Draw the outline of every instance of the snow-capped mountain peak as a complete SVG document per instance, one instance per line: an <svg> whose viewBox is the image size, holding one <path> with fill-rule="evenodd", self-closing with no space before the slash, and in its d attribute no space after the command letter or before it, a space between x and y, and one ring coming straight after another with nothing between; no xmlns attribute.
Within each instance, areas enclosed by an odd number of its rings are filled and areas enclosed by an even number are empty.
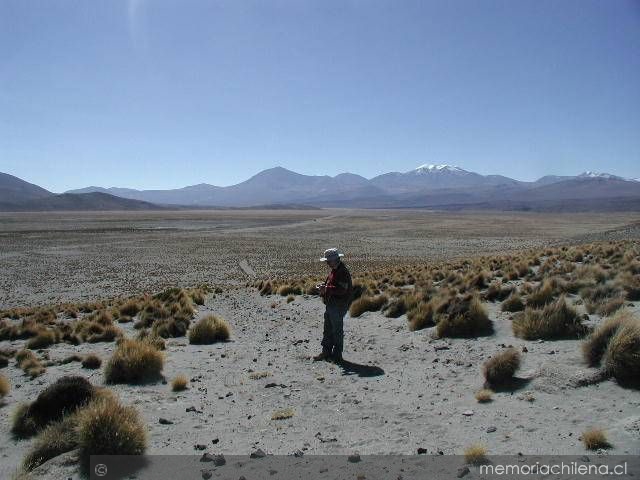
<svg viewBox="0 0 640 480"><path fill-rule="evenodd" d="M413 172L418 173L448 172L455 173L467 173L466 171L457 166L450 165L444 164L425 164L420 166L413 170Z"/></svg>
<svg viewBox="0 0 640 480"><path fill-rule="evenodd" d="M615 179L619 179L620 177L608 173L591 171L586 171L577 176L580 178L594 178Z"/></svg>

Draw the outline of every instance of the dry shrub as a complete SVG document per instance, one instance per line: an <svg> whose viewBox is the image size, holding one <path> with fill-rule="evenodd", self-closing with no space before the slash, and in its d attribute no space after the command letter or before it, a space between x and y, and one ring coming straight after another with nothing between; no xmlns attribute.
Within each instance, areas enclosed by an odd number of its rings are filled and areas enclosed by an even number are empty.
<svg viewBox="0 0 640 480"><path fill-rule="evenodd" d="M547 305L541 309L535 309L528 307L517 315L512 322L512 328L515 336L528 340L543 339L581 338L586 334L588 330L581 322L580 317L574 308L568 305L563 295L553 303Z"/></svg>
<svg viewBox="0 0 640 480"><path fill-rule="evenodd" d="M81 363L82 367L88 369L97 369L101 367L102 361L100 357L95 354L89 354L82 358Z"/></svg>
<svg viewBox="0 0 640 480"><path fill-rule="evenodd" d="M141 455L145 452L147 444L146 430L135 407L122 405L114 396L105 395L97 398L86 407L78 412L77 427L77 440L80 456L84 465L88 465L90 455Z"/></svg>
<svg viewBox="0 0 640 480"><path fill-rule="evenodd" d="M434 310L431 302L421 302L408 312L407 317L409 324L409 331L415 331L420 330L434 325Z"/></svg>
<svg viewBox="0 0 640 480"><path fill-rule="evenodd" d="M4 398L10 391L11 386L9 381L4 375L0 375L0 398Z"/></svg>
<svg viewBox="0 0 640 480"><path fill-rule="evenodd" d="M45 368L40 361L32 351L27 349L23 349L16 353L15 357L18 367L22 369L26 374L33 378L37 377L45 372Z"/></svg>
<svg viewBox="0 0 640 480"><path fill-rule="evenodd" d="M418 295L405 294L398 297L394 297L390 299L384 308L383 313L384 316L390 318L397 318L415 308L418 303Z"/></svg>
<svg viewBox="0 0 640 480"><path fill-rule="evenodd" d="M487 403L491 401L492 401L493 391L489 389L482 389L475 393L475 399L480 403Z"/></svg>
<svg viewBox="0 0 640 480"><path fill-rule="evenodd" d="M122 330L114 325L106 325L100 333L95 333L90 335L85 339L88 343L111 342L122 336L123 334Z"/></svg>
<svg viewBox="0 0 640 480"><path fill-rule="evenodd" d="M302 294L302 287L295 285L290 284L287 284L280 286L277 291L278 294L282 296L286 296L292 294L297 295Z"/></svg>
<svg viewBox="0 0 640 480"><path fill-rule="evenodd" d="M139 301L135 299L130 299L118 308L121 315L120 322L122 322L122 315L130 317L137 315L141 308Z"/></svg>
<svg viewBox="0 0 640 480"><path fill-rule="evenodd" d="M520 366L521 359L519 351L514 348L509 348L498 353L486 361L483 365L483 374L488 384L492 386L497 386L504 385L512 381L515 373Z"/></svg>
<svg viewBox="0 0 640 480"><path fill-rule="evenodd" d="M188 379L185 375L181 374L180 374L173 379L171 384L172 390L173 391L175 392L182 391L186 390L188 387Z"/></svg>
<svg viewBox="0 0 640 480"><path fill-rule="evenodd" d="M64 376L45 388L31 404L22 404L17 408L13 418L12 433L18 437L29 437L53 423L60 420L65 415L71 413L85 405L95 396L95 389L84 377L74 376Z"/></svg>
<svg viewBox="0 0 640 480"><path fill-rule="evenodd" d="M521 311L525 308L522 298L518 292L514 290L501 304L501 310L507 312L514 312Z"/></svg>
<svg viewBox="0 0 640 480"><path fill-rule="evenodd" d="M273 293L273 286L270 280L265 282L260 282L262 283L258 286L259 290L260 295L269 295Z"/></svg>
<svg viewBox="0 0 640 480"><path fill-rule="evenodd" d="M294 416L296 411L292 408L288 408L284 409L278 410L273 413L271 417L272 420L282 420L290 418Z"/></svg>
<svg viewBox="0 0 640 480"><path fill-rule="evenodd" d="M293 302L295 300L295 296L293 295L288 295L286 299L286 302L289 303Z"/></svg>
<svg viewBox="0 0 640 480"><path fill-rule="evenodd" d="M221 341L227 341L230 336L230 327L226 321L214 315L207 315L199 320L189 331L189 342L192 344L196 344L200 345L205 344L210 344Z"/></svg>
<svg viewBox="0 0 640 480"><path fill-rule="evenodd" d="M437 330L438 337L460 337L464 338L488 335L493 334L493 324L489 318L486 311L477 296L469 297L456 298L449 306L446 313L436 316Z"/></svg>
<svg viewBox="0 0 640 480"><path fill-rule="evenodd" d="M554 298L554 290L552 281L546 280L537 288L527 296L526 302L527 306L535 308L542 307L552 302Z"/></svg>
<svg viewBox="0 0 640 480"><path fill-rule="evenodd" d="M613 298L606 301L602 303L600 303L596 309L596 313L602 316L609 316L613 314L625 305L625 300L621 297Z"/></svg>
<svg viewBox="0 0 640 480"><path fill-rule="evenodd" d="M387 301L387 296L383 294L372 296L364 295L357 299L358 300L353 301L349 309L350 316L354 318L360 316L366 312L371 312L380 310L385 304Z"/></svg>
<svg viewBox="0 0 640 480"><path fill-rule="evenodd" d="M65 416L63 419L48 426L40 433L29 450L23 461L23 467L28 471L32 470L53 458L77 448L77 412L73 414Z"/></svg>
<svg viewBox="0 0 640 480"><path fill-rule="evenodd" d="M120 315L118 319L118 322L122 324L127 323L129 323L133 321L133 319L131 316L125 315Z"/></svg>
<svg viewBox="0 0 640 480"><path fill-rule="evenodd" d="M105 381L108 383L130 383L135 384L153 380L159 377L163 368L164 358L162 353L148 343L139 340L123 339L117 347L114 353L108 362L105 369Z"/></svg>
<svg viewBox="0 0 640 480"><path fill-rule="evenodd" d="M634 317L633 319L622 321L616 331L610 339L606 350L604 354L604 364L605 370L618 380L619 383L636 385L640 384L640 319Z"/></svg>
<svg viewBox="0 0 640 480"><path fill-rule="evenodd" d="M465 462L472 465L478 465L483 464L487 462L487 450L485 446L480 444L474 444L465 449L464 454Z"/></svg>
<svg viewBox="0 0 640 480"><path fill-rule="evenodd" d="M586 449L592 450L607 449L611 447L611 444L609 443L603 430L601 429L592 428L586 431L582 434L581 439Z"/></svg>
<svg viewBox="0 0 640 480"><path fill-rule="evenodd" d="M33 349L43 349L55 344L57 339L55 334L53 330L47 329L41 329L36 336L30 338L26 343L26 348Z"/></svg>
<svg viewBox="0 0 640 480"><path fill-rule="evenodd" d="M585 361L592 367L599 365L602 358L611 338L615 334L622 323L634 318L629 310L622 310L617 312L614 316L606 320L597 328L592 332L582 345L582 350Z"/></svg>
<svg viewBox="0 0 640 480"><path fill-rule="evenodd" d="M484 299L488 301L501 301L507 298L513 291L514 287L510 286L504 286L501 282L497 281L490 284L483 296Z"/></svg>

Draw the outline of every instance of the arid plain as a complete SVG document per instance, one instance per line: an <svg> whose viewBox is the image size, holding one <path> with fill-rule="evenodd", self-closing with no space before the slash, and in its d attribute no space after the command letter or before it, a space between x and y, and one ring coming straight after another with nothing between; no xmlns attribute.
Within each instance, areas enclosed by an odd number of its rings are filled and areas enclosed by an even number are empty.
<svg viewBox="0 0 640 480"><path fill-rule="evenodd" d="M489 454L640 454L640 395L604 364L616 356L594 346L590 332L623 310L629 318L640 315L637 294L640 218L632 213L572 214L441 212L402 210L205 210L170 212L0 214L0 309L4 309L2 351L8 360L0 372L12 386L0 403L0 456L3 478L20 468L43 434L16 435L15 411L22 402L33 402L46 388L64 375L79 375L117 395L119 405L136 409L147 453L248 455L258 449L274 454L380 454L473 454L472 447ZM181 293L180 308L189 310L185 331L164 335L160 376L152 381L112 381L106 371L121 338L141 338L140 330L157 333L152 321L144 326L144 301L171 287L189 288L205 285L198 292ZM360 307L345 319L345 365L311 362L321 339L323 304L315 294L292 287L324 278L326 267L318 261L324 248L340 247L356 281L367 286ZM47 455L30 463L35 478L76 477L84 439L73 439L63 455ZM491 326L487 331L448 335L442 319L460 306L465 321L476 322L471 294ZM193 324L211 313L229 326L229 339L203 344L192 341ZM561 309L565 324L578 329L573 336L526 331L528 319L540 312L556 317ZM519 357L505 385L486 385L486 362L507 353ZM43 330L54 330L55 341L30 347L42 370L25 367L18 355ZM111 330L114 336L92 337L75 328L75 322L95 321ZM592 430L606 436L589 451L584 434ZM82 368L81 361L93 353L103 362L98 368ZM50 321L32 320L50 305L59 305ZM140 308L125 316L124 299L132 297ZM504 308L504 302L522 297L522 308ZM624 317L615 325L633 331L633 320ZM590 363L584 346L588 341L598 361ZM178 376L185 376L186 388L171 388ZM260 294L258 281L268 279L273 283Z"/></svg>

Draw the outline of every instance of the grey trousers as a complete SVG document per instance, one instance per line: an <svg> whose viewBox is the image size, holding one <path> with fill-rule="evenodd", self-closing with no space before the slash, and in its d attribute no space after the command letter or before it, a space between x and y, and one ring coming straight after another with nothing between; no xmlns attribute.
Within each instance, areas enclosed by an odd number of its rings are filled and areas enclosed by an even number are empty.
<svg viewBox="0 0 640 480"><path fill-rule="evenodd" d="M323 338L321 343L324 352L335 356L342 355L343 349L343 339L344 335L343 328L343 319L347 311L343 306L328 304L327 303L324 315L324 325Z"/></svg>

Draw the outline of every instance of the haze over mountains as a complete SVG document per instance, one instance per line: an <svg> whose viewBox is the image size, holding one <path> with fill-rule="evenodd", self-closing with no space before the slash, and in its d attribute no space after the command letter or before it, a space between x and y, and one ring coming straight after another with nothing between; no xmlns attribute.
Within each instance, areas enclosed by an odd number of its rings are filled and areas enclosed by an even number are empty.
<svg viewBox="0 0 640 480"><path fill-rule="evenodd" d="M395 208L422 207L445 209L477 208L482 209L550 211L640 210L640 181L608 174L588 171L576 176L545 176L534 182L523 182L500 175L483 175L450 165L423 165L407 172L389 172L370 179L351 173L344 173L334 176L303 175L280 167L267 169L238 184L224 187L204 183L172 190L139 190L113 187L109 188L94 186L69 191L60 196L6 174L0 174L0 210L27 210L86 209L90 210L111 209L143 209L179 207L184 208L304 205L319 207Z"/></svg>

